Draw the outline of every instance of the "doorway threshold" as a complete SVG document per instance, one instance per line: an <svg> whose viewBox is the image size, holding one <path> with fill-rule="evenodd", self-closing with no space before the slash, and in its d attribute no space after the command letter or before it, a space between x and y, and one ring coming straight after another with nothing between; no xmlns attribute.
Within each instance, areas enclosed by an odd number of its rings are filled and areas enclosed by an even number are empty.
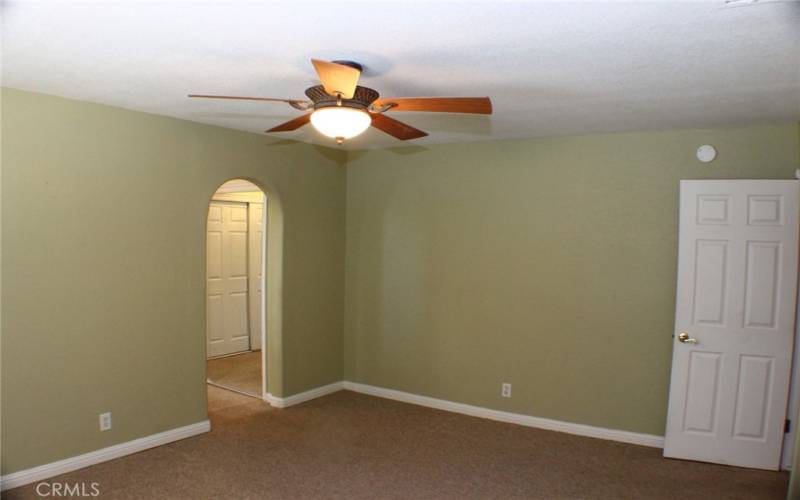
<svg viewBox="0 0 800 500"><path fill-rule="evenodd" d="M224 384L218 383L211 380L207 379L207 384L212 386L233 392L246 396L259 399L262 399L261 396L251 393L235 387Z"/></svg>

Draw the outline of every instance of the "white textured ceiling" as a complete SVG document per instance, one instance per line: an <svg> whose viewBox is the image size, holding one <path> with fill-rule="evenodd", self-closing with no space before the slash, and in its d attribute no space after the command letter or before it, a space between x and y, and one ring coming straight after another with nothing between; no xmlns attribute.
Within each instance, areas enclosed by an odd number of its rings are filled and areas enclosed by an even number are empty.
<svg viewBox="0 0 800 500"><path fill-rule="evenodd" d="M249 131L262 131L300 113L284 104L187 99L188 92L303 98L303 89L317 83L309 58L351 59L366 65L361 84L377 89L384 96L491 96L496 113L491 117L448 114L392 113L394 117L431 133L430 137L402 143L374 129L349 142L347 147L358 148L638 130L735 125L763 122L800 120L800 2L729 3L720 0L704 2L463 3L451 2L418 2L398 4L379 2L86 2L6 1L3 5L3 85L101 103ZM274 134L282 138L333 145L307 125L300 131Z"/></svg>

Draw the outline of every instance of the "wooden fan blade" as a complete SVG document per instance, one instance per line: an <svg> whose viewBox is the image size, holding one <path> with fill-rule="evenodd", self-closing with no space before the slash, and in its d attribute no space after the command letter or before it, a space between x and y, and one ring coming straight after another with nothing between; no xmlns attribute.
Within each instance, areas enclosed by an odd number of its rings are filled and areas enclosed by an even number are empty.
<svg viewBox="0 0 800 500"><path fill-rule="evenodd" d="M400 140L407 140L419 138L427 136L428 134L411 126L382 114L371 114L372 120L372 126Z"/></svg>
<svg viewBox="0 0 800 500"><path fill-rule="evenodd" d="M435 97L431 98L417 97L409 98L382 98L377 100L372 104L376 109L386 105L394 104L388 111L411 111L434 112L466 113L477 114L492 114L492 107L491 100L487 97Z"/></svg>
<svg viewBox="0 0 800 500"><path fill-rule="evenodd" d="M312 59L312 63L326 92L331 95L341 94L342 98L347 99L352 99L360 76L360 71L355 68L341 64L314 59Z"/></svg>
<svg viewBox="0 0 800 500"><path fill-rule="evenodd" d="M292 104L293 103L305 103L309 102L304 100L288 99L273 98L259 97L239 96L209 95L189 94L188 97L193 98L205 98L220 99L243 100L268 101L269 102L283 102Z"/></svg>
<svg viewBox="0 0 800 500"><path fill-rule="evenodd" d="M311 113L307 113L299 116L289 121L285 122L270 129L265 131L269 133L272 132L293 131L309 123L310 119Z"/></svg>

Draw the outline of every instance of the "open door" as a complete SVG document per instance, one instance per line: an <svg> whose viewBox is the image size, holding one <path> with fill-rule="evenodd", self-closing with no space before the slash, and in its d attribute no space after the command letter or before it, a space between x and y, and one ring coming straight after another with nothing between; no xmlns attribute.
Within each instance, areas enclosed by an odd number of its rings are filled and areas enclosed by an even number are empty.
<svg viewBox="0 0 800 500"><path fill-rule="evenodd" d="M796 180L705 180L681 182L677 296L672 369L664 456L748 467L777 470L780 466L794 339L798 251L798 201L800 185Z"/></svg>

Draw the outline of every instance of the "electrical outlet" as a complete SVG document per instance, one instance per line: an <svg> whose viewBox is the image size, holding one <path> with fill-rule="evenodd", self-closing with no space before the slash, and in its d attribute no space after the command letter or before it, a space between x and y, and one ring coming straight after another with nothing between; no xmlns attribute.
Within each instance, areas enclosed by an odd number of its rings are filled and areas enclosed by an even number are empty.
<svg viewBox="0 0 800 500"><path fill-rule="evenodd" d="M506 398L510 398L511 396L511 391L512 387L510 383L502 383L501 396Z"/></svg>
<svg viewBox="0 0 800 500"><path fill-rule="evenodd" d="M106 412L108 413L103 413L99 415L100 431L106 431L112 429L112 417L110 412Z"/></svg>

